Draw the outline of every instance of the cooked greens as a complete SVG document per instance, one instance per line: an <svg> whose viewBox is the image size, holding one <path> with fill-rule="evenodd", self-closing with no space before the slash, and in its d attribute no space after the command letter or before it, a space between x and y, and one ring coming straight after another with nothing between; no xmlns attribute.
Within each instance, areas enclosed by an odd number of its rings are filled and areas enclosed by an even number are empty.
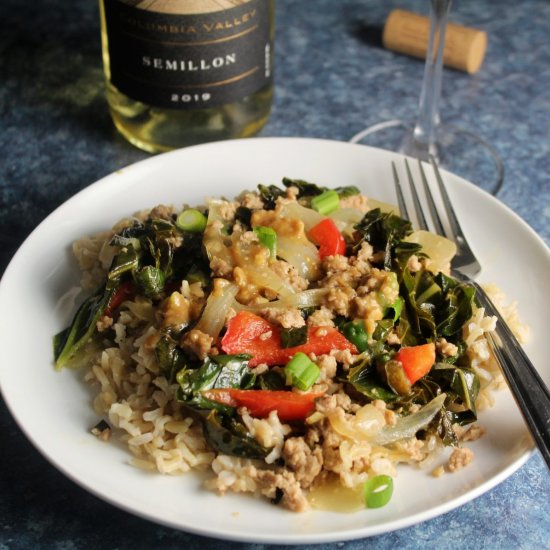
<svg viewBox="0 0 550 550"><path fill-rule="evenodd" d="M281 339L281 346L284 348L289 348L304 344L307 342L307 337L308 333L307 326L305 325L302 327L298 327L285 329L281 329L280 333Z"/></svg>
<svg viewBox="0 0 550 550"><path fill-rule="evenodd" d="M219 414L216 410L212 410L208 415L201 415L204 436L212 448L220 453L244 458L259 459L264 458L270 451L258 443L256 439L249 434L244 426L234 418L230 416Z"/></svg>
<svg viewBox="0 0 550 550"><path fill-rule="evenodd" d="M304 180L284 177L282 182L285 187L293 187L298 189L298 198L303 199L309 199L318 196L327 191L335 191L340 199L359 194L360 192L356 186L348 186L332 188L318 185ZM274 209L277 198L286 196L285 190L275 185L271 185L267 186L262 184L258 184L258 191L265 204L265 208L269 210Z"/></svg>
<svg viewBox="0 0 550 550"><path fill-rule="evenodd" d="M250 373L248 366L250 355L240 354L242 355L220 355L206 358L203 363L198 369L184 368L177 375L177 381L179 385L177 396L178 400L190 407L202 409L214 409L230 413L231 408L208 399L203 396L203 392L213 389L235 388L246 389L253 387L256 377Z"/></svg>
<svg viewBox="0 0 550 550"><path fill-rule="evenodd" d="M156 318L137 322L153 329L147 350L154 365L150 374L170 387L170 405L200 420L205 440L216 453L261 460L273 450L263 447L248 430L250 417L264 418L276 410L279 421L289 424L292 437L301 437L309 428L306 421L315 409L314 401L326 391L346 392L356 407L381 399L387 409L397 414L399 425L382 427L375 444L385 445L399 440L403 433L422 438L436 433L446 445L458 444L453 425L475 422L480 382L466 351L462 330L474 311L475 289L442 273L432 274L423 245L405 240L413 232L410 222L376 207L362 215L358 207L340 211L341 200L360 193L354 185L332 189L299 179L283 178L283 186L257 185L264 211L278 208L277 212L261 212L250 199L239 204L211 200L207 208L185 209L179 216L155 208L145 221L134 220L109 240L116 253L100 289L82 303L69 327L54 337L54 355L57 369L67 365L90 342L115 342L126 323L116 324L120 306L126 299L146 303ZM314 239L314 228L329 221L342 246L323 255L324 239ZM426 369L407 364L406 354L412 347L429 354ZM308 321L301 327L284 328L282 307L292 309L290 317ZM274 220L280 212L294 223L287 235ZM329 284L332 263L344 273ZM336 302L343 295L341 308L329 307L329 293ZM296 194L299 203L278 200ZM368 261L358 252L374 250ZM190 285L196 284L197 296L193 302ZM228 349L244 342L253 348ZM311 323L309 317L318 314L319 325ZM345 418L357 413L344 410Z"/></svg>
<svg viewBox="0 0 550 550"><path fill-rule="evenodd" d="M411 223L389 212L383 212L378 208L368 211L363 218L355 227L356 231L361 235L361 239L356 242L354 249L358 249L363 241L368 242L373 248L375 252L384 251L383 265L386 270L392 270L396 250L396 246L408 235L412 232L412 228Z"/></svg>
<svg viewBox="0 0 550 550"><path fill-rule="evenodd" d="M70 326L53 337L53 346L56 369L60 369L67 365L70 359L85 346L93 335L98 321L115 292L117 287L115 283L109 282L104 289L85 300L78 310Z"/></svg>
<svg viewBox="0 0 550 550"><path fill-rule="evenodd" d="M110 245L119 248L107 273L105 285L92 296L85 300L77 312L70 326L55 336L53 343L56 368L60 369L68 364L70 360L95 335L97 322L105 315L111 316L113 308L118 306L122 300L131 297L125 290L130 280L136 286L131 294L142 294L150 298L156 298L163 292L167 285L174 281L179 283L187 277L200 278L206 286L209 282L210 270L202 248L201 236L180 230L173 219L161 219L153 218L144 222L136 221L111 238Z"/></svg>

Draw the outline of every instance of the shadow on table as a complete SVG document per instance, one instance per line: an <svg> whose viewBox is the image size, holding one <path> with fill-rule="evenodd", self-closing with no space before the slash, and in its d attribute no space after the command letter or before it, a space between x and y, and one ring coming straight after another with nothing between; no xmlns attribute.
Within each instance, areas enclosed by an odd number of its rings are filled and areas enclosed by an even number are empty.
<svg viewBox="0 0 550 550"><path fill-rule="evenodd" d="M358 39L366 45L372 47L383 48L382 36L383 34L383 25L357 20L352 22L350 29L350 34Z"/></svg>

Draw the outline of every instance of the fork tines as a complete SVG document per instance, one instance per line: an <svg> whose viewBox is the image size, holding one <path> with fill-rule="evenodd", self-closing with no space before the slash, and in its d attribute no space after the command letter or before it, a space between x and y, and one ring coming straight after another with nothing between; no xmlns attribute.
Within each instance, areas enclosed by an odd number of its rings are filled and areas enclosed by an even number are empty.
<svg viewBox="0 0 550 550"><path fill-rule="evenodd" d="M448 225L444 225L439 212L422 163L418 158L418 168L422 182L424 198L429 210L432 228L429 226L416 183L411 170L408 160L404 159L407 178L418 226L421 229L434 232L455 242L458 250L453 265L454 269L462 270L464 274L472 277L480 271L480 266L466 240L434 157L430 155L430 161L438 186L442 204L445 210ZM413 221L409 213L395 162L392 162L394 181L398 204L402 217L412 222Z"/></svg>
<svg viewBox="0 0 550 550"><path fill-rule="evenodd" d="M431 214L431 218L434 228L434 232L452 238L445 229L436 207L434 198L430 187L421 161L418 159L418 165L423 187L425 199ZM429 232L430 228L426 219L415 180L412 174L408 159L405 158L404 161L408 183L418 227ZM403 190L396 167L395 162L392 162L395 188L399 207L402 217L410 221L414 221L408 211ZM449 214L449 202L444 203L448 216ZM442 196L445 202L445 196L448 200L448 195ZM451 214L453 212L451 206Z"/></svg>

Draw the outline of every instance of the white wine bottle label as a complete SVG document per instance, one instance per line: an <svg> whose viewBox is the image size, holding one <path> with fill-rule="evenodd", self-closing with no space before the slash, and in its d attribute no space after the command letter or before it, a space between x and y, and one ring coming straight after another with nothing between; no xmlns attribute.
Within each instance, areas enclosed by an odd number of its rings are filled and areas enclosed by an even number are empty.
<svg viewBox="0 0 550 550"><path fill-rule="evenodd" d="M202 109L238 101L270 83L272 78L271 61L270 15L269 0L218 0L214 1L182 0L104 0L111 81L121 92L134 99L151 105L184 109Z"/></svg>

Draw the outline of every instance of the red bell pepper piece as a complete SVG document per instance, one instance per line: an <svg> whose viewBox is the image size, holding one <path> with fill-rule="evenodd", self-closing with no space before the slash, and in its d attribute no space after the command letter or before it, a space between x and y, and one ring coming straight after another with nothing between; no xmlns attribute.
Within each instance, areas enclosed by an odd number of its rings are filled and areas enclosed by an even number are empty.
<svg viewBox="0 0 550 550"><path fill-rule="evenodd" d="M336 226L334 222L331 218L326 218L313 227L309 232L309 236L315 244L319 245L319 254L321 259L328 256L335 255L345 255L346 249L346 243L343 236Z"/></svg>
<svg viewBox="0 0 550 550"><path fill-rule="evenodd" d="M202 392L203 396L208 399L234 407L246 407L252 416L262 418L267 417L272 410L276 410L279 418L282 422L293 421L302 421L314 410L314 400L323 395L323 393L311 393L301 394L288 391L253 390L231 389L213 389Z"/></svg>
<svg viewBox="0 0 550 550"><path fill-rule="evenodd" d="M405 373L411 384L413 384L428 373L436 361L435 343L427 343L427 344L403 348L392 358L401 362Z"/></svg>
<svg viewBox="0 0 550 550"><path fill-rule="evenodd" d="M279 328L261 317L246 311L241 311L229 321L226 332L221 343L222 350L228 354L239 354L244 353L252 355L249 365L253 367L261 363L269 365L284 365L298 352L302 352L307 355L311 353L318 355L326 354L333 350L350 350L353 354L357 353L357 348L336 329L329 327L309 327L308 332L308 341L304 344L288 348L282 348Z"/></svg>
<svg viewBox="0 0 550 550"><path fill-rule="evenodd" d="M126 300L133 298L135 295L135 291L136 291L134 282L131 280L127 280L129 281L122 282L117 288L111 297L102 315L112 317L114 311Z"/></svg>

